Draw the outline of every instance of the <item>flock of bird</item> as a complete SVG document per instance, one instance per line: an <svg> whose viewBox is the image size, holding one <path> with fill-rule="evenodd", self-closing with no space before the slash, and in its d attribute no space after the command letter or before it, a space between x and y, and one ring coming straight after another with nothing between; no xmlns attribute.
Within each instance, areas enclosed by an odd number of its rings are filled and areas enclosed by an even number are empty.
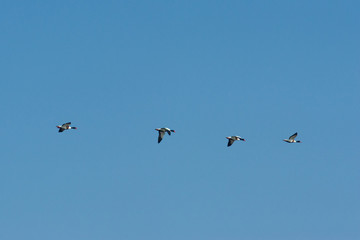
<svg viewBox="0 0 360 240"><path fill-rule="evenodd" d="M163 127L165 128L157 128L154 130L158 131L159 135L158 136L158 143L160 143L165 135L165 133L168 133L168 135L171 135L171 132L175 132L176 131L168 128ZM71 127L71 122L68 122L61 125L55 126L60 129L59 130L58 132L62 132L66 130L73 129L78 129L75 127ZM240 137L241 136L230 136L225 138L229 139L228 140L228 142L227 146L230 147L234 142L239 140L244 141L245 141L245 139ZM300 143L302 142L294 139L297 137L298 133L296 132L287 139L282 140L288 143Z"/></svg>

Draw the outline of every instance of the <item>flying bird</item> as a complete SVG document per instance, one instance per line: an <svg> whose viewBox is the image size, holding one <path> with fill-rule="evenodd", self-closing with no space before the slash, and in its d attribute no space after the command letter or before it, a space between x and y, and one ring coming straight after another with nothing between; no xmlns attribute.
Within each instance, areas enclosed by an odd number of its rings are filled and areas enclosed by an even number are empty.
<svg viewBox="0 0 360 240"><path fill-rule="evenodd" d="M173 132L175 133L175 130L172 130L168 128L156 128L158 129L154 129L159 132L158 141L159 144L162 140L165 134L166 131L170 136L172 131Z"/></svg>
<svg viewBox="0 0 360 240"><path fill-rule="evenodd" d="M288 138L290 139L284 139L283 141L287 142L288 143L301 143L301 141L298 141L294 139L297 137L298 133L297 132L295 133Z"/></svg>
<svg viewBox="0 0 360 240"><path fill-rule="evenodd" d="M59 130L58 132L63 132L65 130L73 129L77 129L77 127L70 127L71 123L72 122L67 122L69 123L65 123L60 126L61 125L55 126L60 129Z"/></svg>
<svg viewBox="0 0 360 240"><path fill-rule="evenodd" d="M235 141L239 140L244 141L245 141L245 139L240 137L241 136L232 136L230 137L226 137L229 141L228 140L228 145L226 146L230 147L234 142Z"/></svg>

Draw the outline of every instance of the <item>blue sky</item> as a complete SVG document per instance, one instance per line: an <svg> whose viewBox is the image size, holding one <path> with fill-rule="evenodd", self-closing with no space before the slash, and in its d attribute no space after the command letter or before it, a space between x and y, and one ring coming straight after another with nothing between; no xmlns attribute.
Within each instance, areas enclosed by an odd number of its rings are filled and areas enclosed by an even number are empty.
<svg viewBox="0 0 360 240"><path fill-rule="evenodd" d="M116 1L10 1L4 0L0 9L1 86L0 91L2 126L0 133L1 150L0 185L0 238L9 240L32 239L72 240L125 239L208 239L212 240L259 239L331 239L360 239L360 183L359 118L360 63L359 1L353 1ZM157 145L157 133L154 129L160 127L174 128L177 132ZM58 134L55 126L70 121L79 129ZM241 135L247 142L236 142L228 149L225 136ZM297 131L302 144L286 144L282 140Z"/></svg>

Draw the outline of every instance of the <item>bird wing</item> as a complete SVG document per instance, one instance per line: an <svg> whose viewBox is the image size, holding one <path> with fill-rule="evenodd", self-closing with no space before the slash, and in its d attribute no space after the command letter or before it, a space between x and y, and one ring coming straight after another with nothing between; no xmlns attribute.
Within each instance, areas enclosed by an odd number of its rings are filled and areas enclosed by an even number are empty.
<svg viewBox="0 0 360 240"><path fill-rule="evenodd" d="M170 135L171 135L171 131L170 130L166 130L166 132Z"/></svg>
<svg viewBox="0 0 360 240"><path fill-rule="evenodd" d="M159 131L158 142L159 144L161 142L164 136L165 132L161 131Z"/></svg>
<svg viewBox="0 0 360 240"><path fill-rule="evenodd" d="M57 132L63 132L65 130L63 128L59 128L59 131Z"/></svg>
<svg viewBox="0 0 360 240"><path fill-rule="evenodd" d="M297 132L295 133L289 137L289 140L294 140L296 138L297 134Z"/></svg>
<svg viewBox="0 0 360 240"><path fill-rule="evenodd" d="M67 122L69 123L65 123L61 126L63 127L67 127L71 125L71 122Z"/></svg>
<svg viewBox="0 0 360 240"><path fill-rule="evenodd" d="M228 145L228 147L232 145L234 141L233 139L229 139L228 143L227 147Z"/></svg>

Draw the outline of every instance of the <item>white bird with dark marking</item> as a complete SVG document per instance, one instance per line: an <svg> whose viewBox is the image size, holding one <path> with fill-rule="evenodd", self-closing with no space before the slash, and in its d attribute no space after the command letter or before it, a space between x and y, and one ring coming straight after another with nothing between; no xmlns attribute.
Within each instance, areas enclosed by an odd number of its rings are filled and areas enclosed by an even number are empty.
<svg viewBox="0 0 360 240"><path fill-rule="evenodd" d="M301 143L301 141L298 141L294 139L297 137L298 133L297 132L295 133L288 138L290 139L284 139L283 141L287 142L288 143Z"/></svg>
<svg viewBox="0 0 360 240"><path fill-rule="evenodd" d="M69 126L71 125L71 122L67 122L69 123L65 123L60 126L61 125L55 126L60 129L59 130L58 132L63 132L65 130L73 129L77 129L77 127L73 127Z"/></svg>
<svg viewBox="0 0 360 240"><path fill-rule="evenodd" d="M230 137L226 137L229 141L228 140L228 145L226 146L230 147L234 142L235 141L239 140L244 141L245 141L245 139L240 137L241 136L232 136Z"/></svg>
<svg viewBox="0 0 360 240"><path fill-rule="evenodd" d="M168 128L156 128L158 129L154 129L159 132L158 141L159 144L162 140L166 132L170 135L171 135L171 131L172 132L176 133L174 132L176 131Z"/></svg>

